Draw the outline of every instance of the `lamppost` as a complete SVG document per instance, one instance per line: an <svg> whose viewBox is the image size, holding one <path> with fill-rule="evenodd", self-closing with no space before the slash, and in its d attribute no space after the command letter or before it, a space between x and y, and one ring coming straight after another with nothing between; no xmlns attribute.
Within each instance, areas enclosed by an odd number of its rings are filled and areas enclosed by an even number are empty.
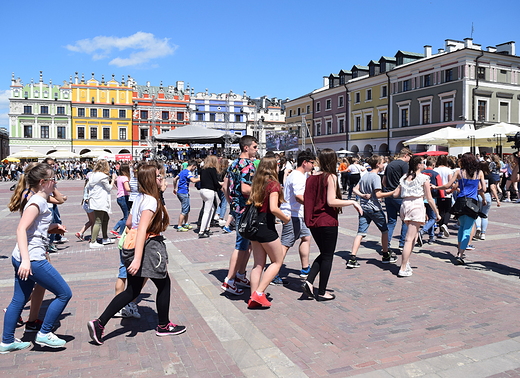
<svg viewBox="0 0 520 378"><path fill-rule="evenodd" d="M475 154L476 147L475 144L475 136L473 135L471 135L467 137L470 141L470 151L474 156Z"/></svg>
<svg viewBox="0 0 520 378"><path fill-rule="evenodd" d="M502 159L502 134L495 134L493 135L496 139L496 152Z"/></svg>

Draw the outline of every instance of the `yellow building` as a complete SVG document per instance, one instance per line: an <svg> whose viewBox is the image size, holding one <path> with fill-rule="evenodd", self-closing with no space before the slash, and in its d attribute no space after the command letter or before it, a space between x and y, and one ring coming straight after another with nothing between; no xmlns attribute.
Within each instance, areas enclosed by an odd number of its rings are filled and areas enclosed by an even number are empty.
<svg viewBox="0 0 520 378"><path fill-rule="evenodd" d="M121 82L116 81L113 74L112 79L105 83L103 75L100 83L92 73L92 78L86 81L83 76L80 81L76 73L75 81L72 85L72 142L74 151L81 154L93 149L102 149L114 154L131 152L132 132L132 88L126 85L123 77Z"/></svg>

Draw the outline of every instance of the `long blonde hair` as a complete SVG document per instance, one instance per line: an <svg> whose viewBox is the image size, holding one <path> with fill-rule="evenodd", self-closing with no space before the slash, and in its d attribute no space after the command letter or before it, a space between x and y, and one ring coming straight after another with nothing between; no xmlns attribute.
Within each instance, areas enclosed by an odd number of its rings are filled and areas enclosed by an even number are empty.
<svg viewBox="0 0 520 378"><path fill-rule="evenodd" d="M209 155L205 158L204 163L202 169L212 168L216 168L218 172L218 169L219 165L218 158L214 155Z"/></svg>
<svg viewBox="0 0 520 378"><path fill-rule="evenodd" d="M263 157L261 160L253 177L250 197L249 198L248 203L253 203L257 208L262 206L267 194L265 190L270 181L278 182L277 165L278 167L277 161L275 157ZM280 185L278 201L278 205L285 202L282 188Z"/></svg>
<svg viewBox="0 0 520 378"><path fill-rule="evenodd" d="M45 163L38 163L34 162L27 165L24 171L20 178L8 205L8 207L11 212L18 211L22 212L28 200L28 195L30 190L39 188L38 187L40 180L45 179L51 176L53 170L51 166Z"/></svg>

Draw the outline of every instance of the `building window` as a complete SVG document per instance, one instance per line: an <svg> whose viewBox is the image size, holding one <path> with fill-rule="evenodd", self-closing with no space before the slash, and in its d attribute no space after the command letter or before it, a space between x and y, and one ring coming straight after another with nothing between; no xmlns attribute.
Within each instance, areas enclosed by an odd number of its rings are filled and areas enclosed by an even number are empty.
<svg viewBox="0 0 520 378"><path fill-rule="evenodd" d="M478 67L477 72L477 78L480 80L485 80L486 78L486 71L485 67Z"/></svg>
<svg viewBox="0 0 520 378"><path fill-rule="evenodd" d="M332 121L327 121L326 124L326 129L327 127L326 134L328 135L332 134Z"/></svg>
<svg viewBox="0 0 520 378"><path fill-rule="evenodd" d="M429 75L424 75L423 78L423 85L424 87L428 87L431 86L431 74L427 74Z"/></svg>
<svg viewBox="0 0 520 378"><path fill-rule="evenodd" d="M355 94L355 102L356 104L360 103L360 94L361 93L357 92Z"/></svg>
<svg viewBox="0 0 520 378"><path fill-rule="evenodd" d="M344 133L345 131L345 124L344 119L339 119L339 133Z"/></svg>
<svg viewBox="0 0 520 378"><path fill-rule="evenodd" d="M326 110L330 110L331 108L331 101L332 100L328 99L326 101Z"/></svg>
<svg viewBox="0 0 520 378"><path fill-rule="evenodd" d="M145 140L148 138L148 129L140 129L140 140L144 141Z"/></svg>
<svg viewBox="0 0 520 378"><path fill-rule="evenodd" d="M402 109L401 110L401 127L405 127L409 125L409 112L408 108L404 108Z"/></svg>
<svg viewBox="0 0 520 378"><path fill-rule="evenodd" d="M66 139L66 128L63 126L58 126L57 129L57 138L60 139Z"/></svg>
<svg viewBox="0 0 520 378"><path fill-rule="evenodd" d="M319 136L321 135L321 125L322 124L318 123L316 125L316 135Z"/></svg>
<svg viewBox="0 0 520 378"><path fill-rule="evenodd" d="M210 120L211 122L215 122L216 116L216 114L214 113L210 113Z"/></svg>
<svg viewBox="0 0 520 378"><path fill-rule="evenodd" d="M168 120L169 118L169 112L167 111L162 111L162 114L161 119L164 120Z"/></svg>
<svg viewBox="0 0 520 378"><path fill-rule="evenodd" d="M387 86L385 85L386 86L382 86L381 89L381 98L386 98L387 96Z"/></svg>
<svg viewBox="0 0 520 378"><path fill-rule="evenodd" d="M478 121L485 121L486 119L486 110L487 102L482 100L479 100L478 103Z"/></svg>
<svg viewBox="0 0 520 378"><path fill-rule="evenodd" d="M318 102L316 104L316 112L319 112L321 109L321 104L322 103Z"/></svg>
<svg viewBox="0 0 520 378"><path fill-rule="evenodd" d="M148 119L148 111L146 110L141 110L140 113L140 118L143 119Z"/></svg>
<svg viewBox="0 0 520 378"><path fill-rule="evenodd" d="M366 115L366 130L368 131L372 130L372 115Z"/></svg>
<svg viewBox="0 0 520 378"><path fill-rule="evenodd" d="M500 102L499 107L500 105L500 114L499 118L500 122L509 122L509 103L507 102Z"/></svg>
<svg viewBox="0 0 520 378"><path fill-rule="evenodd" d="M293 111L291 108L289 111L289 117L292 117L293 115Z"/></svg>
<svg viewBox="0 0 520 378"><path fill-rule="evenodd" d="M103 109L102 112L103 118L110 118L110 110L108 109Z"/></svg>
<svg viewBox="0 0 520 378"><path fill-rule="evenodd" d="M80 139L85 139L85 128L83 127L78 127L77 130L77 138Z"/></svg>
<svg viewBox="0 0 520 378"><path fill-rule="evenodd" d="M105 140L109 140L110 138L110 128L108 127L103 127L103 139Z"/></svg>
<svg viewBox="0 0 520 378"><path fill-rule="evenodd" d="M431 105L429 104L425 104L427 105L422 105L422 110L421 108L422 114L422 124L430 124L431 122L431 115L430 117L431 109Z"/></svg>
<svg viewBox="0 0 520 378"><path fill-rule="evenodd" d="M242 115L236 114L235 117L235 122L242 122Z"/></svg>
<svg viewBox="0 0 520 378"><path fill-rule="evenodd" d="M177 112L177 121L184 121L184 113L182 112Z"/></svg>
<svg viewBox="0 0 520 378"><path fill-rule="evenodd" d="M24 106L24 110L23 114L32 114L32 106Z"/></svg>
<svg viewBox="0 0 520 378"><path fill-rule="evenodd" d="M58 106L57 109L57 114L60 115L64 115L65 113L65 107L63 106Z"/></svg>
<svg viewBox="0 0 520 378"><path fill-rule="evenodd" d="M306 109L306 113L309 114L310 112L310 105L307 105Z"/></svg>
<svg viewBox="0 0 520 378"><path fill-rule="evenodd" d="M41 126L41 138L44 139L49 139L49 126Z"/></svg>
<svg viewBox="0 0 520 378"><path fill-rule="evenodd" d="M40 114L49 114L49 107L47 106L41 106L40 110Z"/></svg>
<svg viewBox="0 0 520 378"><path fill-rule="evenodd" d="M387 129L387 113L385 112L383 113L381 113L381 129Z"/></svg>
<svg viewBox="0 0 520 378"><path fill-rule="evenodd" d="M126 140L127 138L127 132L126 128L119 128L119 140Z"/></svg>
<svg viewBox="0 0 520 378"><path fill-rule="evenodd" d="M338 99L338 107L340 108L344 106L344 97L342 96L341 95Z"/></svg>
<svg viewBox="0 0 520 378"><path fill-rule="evenodd" d="M199 121L204 121L204 113L196 113L196 120Z"/></svg>
<svg viewBox="0 0 520 378"><path fill-rule="evenodd" d="M445 82L448 82L453 81L453 69L449 69L445 70Z"/></svg>
<svg viewBox="0 0 520 378"><path fill-rule="evenodd" d="M403 92L411 90L410 89L410 80L406 80L402 82L402 90Z"/></svg>
<svg viewBox="0 0 520 378"><path fill-rule="evenodd" d="M300 116L301 114L301 110L298 106L297 111L297 115Z"/></svg>
<svg viewBox="0 0 520 378"><path fill-rule="evenodd" d="M85 108L78 108L78 117L85 117Z"/></svg>
<svg viewBox="0 0 520 378"><path fill-rule="evenodd" d="M366 101L371 101L372 99L372 91L371 89L367 89L366 92Z"/></svg>
<svg viewBox="0 0 520 378"><path fill-rule="evenodd" d="M447 101L443 103L443 121L445 122L449 122L453 121L453 102L451 101Z"/></svg>
<svg viewBox="0 0 520 378"><path fill-rule="evenodd" d="M355 131L359 132L360 130L361 132L361 117L359 116L358 115L355 119Z"/></svg>
<svg viewBox="0 0 520 378"><path fill-rule="evenodd" d="M119 110L119 118L126 118L126 109L122 109L124 110Z"/></svg>
<svg viewBox="0 0 520 378"><path fill-rule="evenodd" d="M97 118L97 109L90 109L90 117L93 118Z"/></svg>
<svg viewBox="0 0 520 378"><path fill-rule="evenodd" d="M24 125L24 138L32 138L33 136L32 125Z"/></svg>
<svg viewBox="0 0 520 378"><path fill-rule="evenodd" d="M97 132L97 127L90 127L90 139L98 139Z"/></svg>

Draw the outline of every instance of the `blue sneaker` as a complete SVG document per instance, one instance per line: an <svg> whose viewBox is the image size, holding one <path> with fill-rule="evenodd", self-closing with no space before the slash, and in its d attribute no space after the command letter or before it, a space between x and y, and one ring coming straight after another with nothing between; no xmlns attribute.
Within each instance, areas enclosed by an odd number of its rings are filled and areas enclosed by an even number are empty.
<svg viewBox="0 0 520 378"><path fill-rule="evenodd" d="M222 229L224 233L230 233L232 232L230 228L225 226L222 228Z"/></svg>
<svg viewBox="0 0 520 378"><path fill-rule="evenodd" d="M279 275L275 275L277 276L272 280L270 284L273 285L283 285L283 281Z"/></svg>
<svg viewBox="0 0 520 378"><path fill-rule="evenodd" d="M307 268L303 269L301 269L300 273L300 277L303 278L307 278L307 277L310 272L310 268L311 270L310 264Z"/></svg>
<svg viewBox="0 0 520 378"><path fill-rule="evenodd" d="M0 343L0 354L6 354L13 351L22 350L27 348L31 346L31 342L23 342L20 340L15 338L15 342L8 344Z"/></svg>
<svg viewBox="0 0 520 378"><path fill-rule="evenodd" d="M35 341L35 343L41 346L45 346L53 348L59 348L63 347L66 343L66 341L62 339L61 339L51 332L44 334L40 332L38 332Z"/></svg>

